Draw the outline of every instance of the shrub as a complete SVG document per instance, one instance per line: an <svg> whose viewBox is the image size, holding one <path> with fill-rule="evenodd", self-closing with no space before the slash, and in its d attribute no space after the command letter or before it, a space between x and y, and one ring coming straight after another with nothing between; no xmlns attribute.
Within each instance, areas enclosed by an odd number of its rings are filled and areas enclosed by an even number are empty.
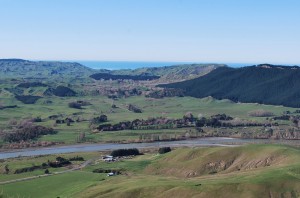
<svg viewBox="0 0 300 198"><path fill-rule="evenodd" d="M112 151L111 156L115 157L119 156L123 156L136 155L140 155L140 153L138 149L137 148L134 148L130 149L120 149Z"/></svg>
<svg viewBox="0 0 300 198"><path fill-rule="evenodd" d="M142 113L142 110L136 106L131 104L129 104L128 109L128 110L133 112L136 113Z"/></svg>
<svg viewBox="0 0 300 198"><path fill-rule="evenodd" d="M92 124L96 124L104 122L107 122L107 116L105 115L101 115L98 117L93 118L91 122Z"/></svg>
<svg viewBox="0 0 300 198"><path fill-rule="evenodd" d="M159 147L158 153L161 154L167 153L171 151L171 148L169 147L161 147L160 149Z"/></svg>
<svg viewBox="0 0 300 198"><path fill-rule="evenodd" d="M71 102L69 104L68 102L68 106L71 108L80 109L82 108L82 105L79 103L75 102Z"/></svg>
<svg viewBox="0 0 300 198"><path fill-rule="evenodd" d="M83 157L75 156L77 157L73 157L68 160L70 161L84 161L84 158Z"/></svg>

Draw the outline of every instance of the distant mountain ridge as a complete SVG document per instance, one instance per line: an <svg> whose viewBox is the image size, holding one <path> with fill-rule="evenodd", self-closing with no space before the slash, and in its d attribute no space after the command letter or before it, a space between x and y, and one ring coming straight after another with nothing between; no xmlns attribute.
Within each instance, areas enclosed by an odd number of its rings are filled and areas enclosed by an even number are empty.
<svg viewBox="0 0 300 198"><path fill-rule="evenodd" d="M200 98L211 96L217 99L229 99L236 102L256 103L276 105L281 105L300 108L300 67L296 66L288 66L265 64L261 64L261 65L238 68L222 67L216 69L204 76L194 79L182 82L175 83L159 86L170 88L176 88L184 90L186 95L189 96Z"/></svg>
<svg viewBox="0 0 300 198"><path fill-rule="evenodd" d="M227 66L223 64L189 64L158 67L140 68L131 70L131 69L112 70L102 69L98 70L90 68L78 63L74 62L45 61L32 61L20 59L0 59L0 77L7 78L37 78L66 77L71 77L75 78L80 77L87 77L97 73L107 73L113 75L119 75L142 76L159 76L161 81L165 82L166 81L174 82L179 81L195 78L204 75L217 68Z"/></svg>
<svg viewBox="0 0 300 198"><path fill-rule="evenodd" d="M46 77L67 76L78 77L87 76L93 74L94 70L78 63L67 62L49 61L32 61L20 59L0 59L0 77L11 77L15 78L20 77L26 78L27 77L35 78L33 77L40 78Z"/></svg>
<svg viewBox="0 0 300 198"><path fill-rule="evenodd" d="M217 68L222 67L227 67L227 65L223 64L183 64L179 65L176 65L160 67L148 67L140 68L132 70L128 69L129 70L115 70L110 72L111 74L124 75L146 75L161 76L160 80L165 81L169 80L172 81L179 81L196 78L197 77L202 76L208 73Z"/></svg>

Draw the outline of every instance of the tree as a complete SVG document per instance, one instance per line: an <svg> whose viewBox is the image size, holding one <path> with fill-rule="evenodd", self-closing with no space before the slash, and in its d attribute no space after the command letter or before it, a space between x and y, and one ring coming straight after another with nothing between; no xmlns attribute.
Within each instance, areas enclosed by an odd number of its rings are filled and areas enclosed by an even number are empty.
<svg viewBox="0 0 300 198"><path fill-rule="evenodd" d="M159 148L158 152L159 154L163 154L166 153L171 152L171 148L169 147L162 147L160 148Z"/></svg>
<svg viewBox="0 0 300 198"><path fill-rule="evenodd" d="M51 173L50 172L47 168L44 173L47 174Z"/></svg>
<svg viewBox="0 0 300 198"><path fill-rule="evenodd" d="M10 170L9 169L8 165L7 163L4 167L4 174L8 174Z"/></svg>

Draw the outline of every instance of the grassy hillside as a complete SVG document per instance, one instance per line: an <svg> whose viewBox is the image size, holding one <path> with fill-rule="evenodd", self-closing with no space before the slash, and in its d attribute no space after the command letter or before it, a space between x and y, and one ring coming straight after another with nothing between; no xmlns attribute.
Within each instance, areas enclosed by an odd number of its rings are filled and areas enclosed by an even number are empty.
<svg viewBox="0 0 300 198"><path fill-rule="evenodd" d="M81 198L108 197L112 198L151 197L172 197L176 198L201 197L244 197L248 198L265 197L296 198L300 196L300 152L299 148L279 145L246 145L246 146L227 148L179 148L168 153L160 155L152 152L139 156L133 158L111 163L106 163L101 160L97 160L92 164L80 171L36 179L23 182L8 184L0 186L0 189L3 193L4 197L31 197L76 197ZM211 173L203 170L210 168L216 162L223 162L233 161L222 171ZM96 168L121 170L122 174L112 177L106 177L106 174L92 172ZM52 157L48 156L36 157L36 161L40 162ZM23 163L31 164L33 159L27 162L25 157ZM195 172L200 174L187 175L188 172L193 173ZM96 157L96 152L89 157ZM85 159L88 159L88 155L84 154ZM11 164L12 168L17 165ZM35 188L37 184L40 188ZM240 170L236 169L238 166Z"/></svg>
<svg viewBox="0 0 300 198"><path fill-rule="evenodd" d="M92 69L78 63L72 62L46 61L32 61L20 59L0 59L0 77L5 78L59 78L80 78L87 77L98 72L105 73L111 75L121 75L139 76L160 76L163 81L169 80L174 81L178 81L198 77L208 73L216 68L226 66L221 64L191 64L168 66L162 67L142 68L131 70L112 70L112 71L103 69L99 70Z"/></svg>
<svg viewBox="0 0 300 198"><path fill-rule="evenodd" d="M110 72L113 74L128 75L151 75L160 76L162 81L177 81L190 79L205 75L206 74L217 68L221 67L225 67L227 65L221 64L182 64L184 65L179 65L160 67L143 68L139 68L134 70L118 70Z"/></svg>
<svg viewBox="0 0 300 198"><path fill-rule="evenodd" d="M300 194L300 174L299 176L300 154L299 149L284 146L264 145L250 145L250 146L230 148L190 148L178 149L170 153L158 156L152 156L151 160L151 164L146 167L144 173L123 175L111 179L101 184L87 189L83 192L79 194L79 197L279 197L298 197ZM186 177L186 172L196 172L203 169L204 164L211 164L216 161L230 161L235 157L234 161L225 171L217 173L211 174L206 173L205 171L198 175L193 175L193 177ZM240 171L234 169L240 165L243 165ZM268 164L262 165L268 159L272 159Z"/></svg>
<svg viewBox="0 0 300 198"><path fill-rule="evenodd" d="M19 59L0 59L0 77L3 78L46 78L63 77L61 76L67 77L71 77L75 78L77 77L81 78L85 76L86 77L94 73L94 70L84 66L78 63L65 62L47 61L31 61Z"/></svg>
<svg viewBox="0 0 300 198"><path fill-rule="evenodd" d="M253 66L241 68L229 68L227 67L219 68L204 76L199 78L183 82L165 85L161 85L164 87L173 88L177 88L185 90L186 95L200 98L210 96L219 99L229 99L236 102L256 103L280 105L295 107L300 107L300 67L290 67L266 65L260 65L258 66Z"/></svg>
<svg viewBox="0 0 300 198"><path fill-rule="evenodd" d="M284 146L264 145L250 145L245 147L221 148L185 149L179 149L153 162L151 166L147 167L146 172L152 174L167 175L172 176L176 175L178 177L194 177L212 174L224 174L236 172L244 172L267 167L284 166L300 161L299 149L292 149Z"/></svg>

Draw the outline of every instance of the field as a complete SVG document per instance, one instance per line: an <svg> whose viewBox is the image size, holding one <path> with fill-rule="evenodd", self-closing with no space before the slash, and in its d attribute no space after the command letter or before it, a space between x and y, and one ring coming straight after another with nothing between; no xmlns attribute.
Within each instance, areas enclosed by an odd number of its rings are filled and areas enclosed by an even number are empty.
<svg viewBox="0 0 300 198"><path fill-rule="evenodd" d="M202 98L178 97L178 92L167 92L168 97L157 95L146 95L152 91L163 91L155 86L158 82L146 81L101 80L95 81L85 76L77 80L69 75L65 78L17 79L2 79L0 86L0 146L2 150L52 145L56 144L119 143L145 142L208 137L225 137L275 139L294 142L290 139L299 139L300 111L294 108L250 103L235 103L229 100L217 100L211 97ZM76 153L19 158L0 160L0 197L6 198L59 197L77 197L81 198L94 197L206 197L299 197L300 193L300 149L291 146L273 145L260 145L256 144L229 148L225 147L215 148L172 148L172 152L158 155L157 148L145 150L143 155L121 159L115 162L107 163L101 160L101 156L110 152ZM86 161L74 161L68 165L57 168L50 166L50 162L57 163L59 157L69 159L79 155ZM106 173L93 173L97 169L102 171L121 171L120 175L108 178ZM25 104L27 96L42 96L33 104ZM100 129L99 124L125 125L117 129L112 126L107 130ZM267 116L250 116L251 111L266 112ZM101 115L107 115L107 121L91 122ZM48 135L42 134L34 127L39 125L43 126ZM61 86L65 87L56 95L54 90ZM26 171L31 167L40 167L36 170ZM135 113L132 105L142 113ZM26 169L23 173L16 174L20 169ZM35 86L37 82L44 83L39 87ZM74 91L73 96L63 95ZM137 119L147 120L133 123ZM49 130L45 126L54 129L53 133ZM132 126L126 128L125 122ZM279 120L275 120L275 116L280 116ZM154 118L152 123L149 118ZM15 98L21 98L22 102ZM26 178L22 181L15 181Z"/></svg>
<svg viewBox="0 0 300 198"><path fill-rule="evenodd" d="M299 197L300 193L300 149L295 147L276 145L248 145L239 147L227 148L179 148L174 150L169 153L160 155L155 151L147 152L143 155L111 163L107 163L100 160L95 160L92 164L81 170L69 173L41 178L24 182L8 184L0 186L4 197L86 197L203 197L264 197L268 196L277 197ZM107 177L102 173L91 173L96 168L121 170L122 174L112 177ZM94 153L89 156L94 157L100 154ZM45 156L39 159L44 160ZM228 164L225 166L221 163Z"/></svg>
<svg viewBox="0 0 300 198"><path fill-rule="evenodd" d="M206 117L217 114L224 113L233 117L237 117L243 119L258 121L264 121L266 118L252 117L248 115L249 110L262 109L272 112L276 115L280 115L285 111L295 111L295 108L257 104L252 104L234 103L228 100L216 100L210 97L201 99L189 97L175 97L159 99L153 99L140 96L112 100L102 96L68 97L64 98L56 97L49 97L44 99L40 99L36 104L23 104L19 101L17 101L9 96L5 97L3 93L1 99L7 105L18 105L18 108L8 109L1 110L0 119L0 127L4 128L11 119L25 119L39 117L43 119L42 125L54 128L58 133L54 135L47 135L40 138L41 141L50 141L63 142L67 144L72 144L76 143L79 134L84 131L89 142L101 142L137 140L140 134L146 134L161 133L172 134L176 133L181 134L185 132L185 129L152 131L146 130L124 131L116 132L100 133L92 134L89 125L89 120L102 114L107 115L109 123L117 123L121 121L131 121L135 119L146 119L150 117L157 117L182 118L186 112L191 112L197 117L199 113ZM71 127L64 124L60 124L54 125L55 121L47 118L52 115L60 115L63 117L69 117L73 119L81 119L84 121L71 123ZM90 102L92 104L81 109L68 108L68 103L77 100L82 100ZM134 104L142 109L143 113L134 113L126 109L127 104ZM45 100L51 100L52 104L45 104ZM118 108L111 108L111 104L115 104Z"/></svg>

